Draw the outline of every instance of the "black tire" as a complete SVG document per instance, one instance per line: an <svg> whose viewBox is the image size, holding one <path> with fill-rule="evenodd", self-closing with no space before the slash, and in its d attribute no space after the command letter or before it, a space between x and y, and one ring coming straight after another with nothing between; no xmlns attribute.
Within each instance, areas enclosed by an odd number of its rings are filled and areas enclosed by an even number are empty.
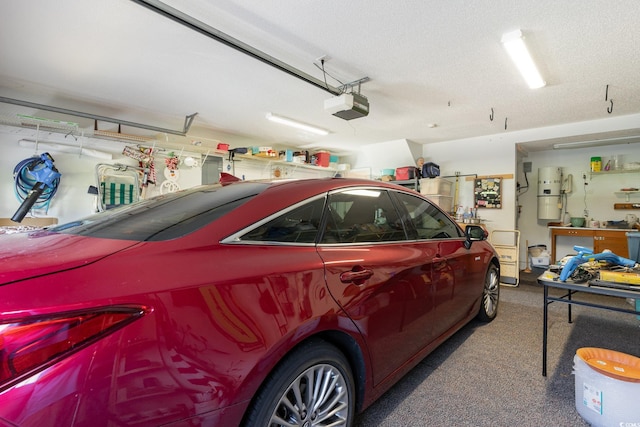
<svg viewBox="0 0 640 427"><path fill-rule="evenodd" d="M253 400L244 419L244 425L253 427L262 426L267 427L288 425L301 426L351 426L354 418L355 402L353 377L347 359L337 348L323 341L317 340L304 344L288 355L269 376Z"/></svg>
<svg viewBox="0 0 640 427"><path fill-rule="evenodd" d="M479 312L477 316L478 319L484 322L490 322L496 317L498 309L500 284L500 274L499 269L495 264L490 264L485 277L481 303Z"/></svg>

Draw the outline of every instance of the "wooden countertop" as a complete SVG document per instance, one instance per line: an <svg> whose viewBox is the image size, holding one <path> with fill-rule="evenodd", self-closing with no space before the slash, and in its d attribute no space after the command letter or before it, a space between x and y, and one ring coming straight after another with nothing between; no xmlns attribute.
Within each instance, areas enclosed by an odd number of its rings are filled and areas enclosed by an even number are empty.
<svg viewBox="0 0 640 427"><path fill-rule="evenodd" d="M638 229L632 228L625 229L615 228L597 227L599 228L585 227L562 226L551 226L547 227L550 229L573 230L596 230L613 231L628 232L635 231L639 231Z"/></svg>

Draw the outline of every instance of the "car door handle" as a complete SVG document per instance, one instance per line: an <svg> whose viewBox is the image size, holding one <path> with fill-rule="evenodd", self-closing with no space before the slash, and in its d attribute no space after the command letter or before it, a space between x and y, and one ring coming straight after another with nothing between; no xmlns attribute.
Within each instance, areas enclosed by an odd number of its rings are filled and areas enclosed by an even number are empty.
<svg viewBox="0 0 640 427"><path fill-rule="evenodd" d="M373 276L373 271L368 269L364 269L356 271L350 271L344 272L340 274L340 278L341 282L346 283L354 283L358 285L362 284L365 280Z"/></svg>

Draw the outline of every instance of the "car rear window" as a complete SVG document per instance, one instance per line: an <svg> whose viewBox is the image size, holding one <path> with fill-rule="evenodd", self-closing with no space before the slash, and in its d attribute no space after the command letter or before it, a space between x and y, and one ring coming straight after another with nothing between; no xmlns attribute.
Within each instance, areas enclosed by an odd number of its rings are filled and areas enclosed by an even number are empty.
<svg viewBox="0 0 640 427"><path fill-rule="evenodd" d="M89 216L83 219L49 228L49 231L93 237L141 241L158 241L175 239L188 234L214 221L248 201L266 189L269 184L257 182L244 182L225 186L217 185L202 186L180 192L159 196L130 205L120 207Z"/></svg>

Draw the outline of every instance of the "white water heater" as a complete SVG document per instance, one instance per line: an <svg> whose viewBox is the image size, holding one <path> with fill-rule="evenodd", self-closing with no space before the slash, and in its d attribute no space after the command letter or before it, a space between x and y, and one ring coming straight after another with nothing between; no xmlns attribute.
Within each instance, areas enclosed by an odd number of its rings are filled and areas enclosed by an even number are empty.
<svg viewBox="0 0 640 427"><path fill-rule="evenodd" d="M561 218L562 204L561 196L562 174L562 169L558 167L546 167L538 169L538 219L549 220L558 220Z"/></svg>

